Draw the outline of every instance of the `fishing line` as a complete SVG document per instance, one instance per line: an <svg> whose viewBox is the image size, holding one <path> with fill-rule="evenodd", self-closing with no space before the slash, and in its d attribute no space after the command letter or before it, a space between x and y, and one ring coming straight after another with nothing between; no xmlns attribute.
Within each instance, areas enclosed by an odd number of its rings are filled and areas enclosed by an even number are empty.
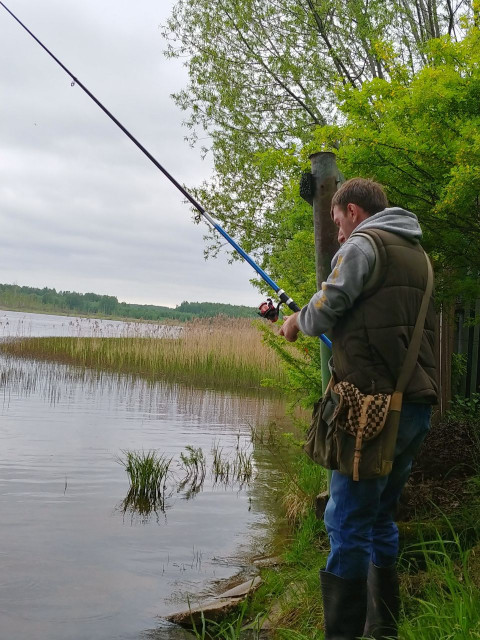
<svg viewBox="0 0 480 640"><path fill-rule="evenodd" d="M278 295L280 302L277 306L277 318L280 304L285 303L293 312L300 311L300 307L278 285L236 242L214 219L201 205L158 161L97 98L32 32L1 0L0 4L11 16L44 50L65 72L72 79L71 86L78 85L93 101L121 130L164 175L217 231L244 259L257 273ZM331 348L331 341L323 334L319 337Z"/></svg>

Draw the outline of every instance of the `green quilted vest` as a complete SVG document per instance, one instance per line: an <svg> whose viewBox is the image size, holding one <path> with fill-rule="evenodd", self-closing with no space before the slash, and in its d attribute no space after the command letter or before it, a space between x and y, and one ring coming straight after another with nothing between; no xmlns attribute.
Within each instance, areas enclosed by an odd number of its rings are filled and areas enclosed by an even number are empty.
<svg viewBox="0 0 480 640"><path fill-rule="evenodd" d="M363 394L392 393L404 361L426 286L427 272L423 250L421 246L390 232L369 229L361 232L369 235L376 244L379 260L379 271L374 283L368 287L332 329L333 361L338 380L352 382ZM437 400L437 377L435 351L435 338L436 316L432 297L428 310L417 364L404 395L404 401L435 404Z"/></svg>

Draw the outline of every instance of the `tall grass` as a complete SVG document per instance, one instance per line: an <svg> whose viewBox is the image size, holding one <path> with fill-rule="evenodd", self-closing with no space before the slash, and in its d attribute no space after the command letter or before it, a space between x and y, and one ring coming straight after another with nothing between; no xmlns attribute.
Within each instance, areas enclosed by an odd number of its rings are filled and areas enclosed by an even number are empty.
<svg viewBox="0 0 480 640"><path fill-rule="evenodd" d="M181 466L183 470L184 474L179 486L178 491L184 491L187 487L186 496L188 498L193 497L202 488L206 473L206 460L203 452L201 448L196 448L190 445L186 445L186 452L180 454Z"/></svg>
<svg viewBox="0 0 480 640"><path fill-rule="evenodd" d="M123 457L117 459L125 468L129 478L130 486L128 493L122 504L124 512L128 510L145 515L158 510L165 511L165 500L166 486L171 460L162 455L158 455L155 451L123 451Z"/></svg>
<svg viewBox="0 0 480 640"><path fill-rule="evenodd" d="M232 455L224 454L221 446L216 442L213 443L211 451L213 457L212 466L212 474L214 483L222 483L226 485L238 483L241 488L246 482L248 484L251 480L254 472L253 459L253 452L247 447L242 447L238 439L236 448Z"/></svg>
<svg viewBox="0 0 480 640"><path fill-rule="evenodd" d="M201 447L187 445L176 460L153 450L149 451L122 450L122 455L116 456L116 461L124 467L129 479L129 489L127 495L121 504L124 513L128 511L146 517L159 511L166 512L168 498L175 492L182 493L183 499L192 499L203 489L209 462ZM240 489L251 482L254 472L253 454L247 446L242 447L238 437L236 448L229 453L223 455L223 449L217 441L212 444L211 476L214 485L220 484L231 487L237 485ZM169 485L167 491L167 480Z"/></svg>
<svg viewBox="0 0 480 640"><path fill-rule="evenodd" d="M400 629L400 635L405 640L454 640L480 639L480 591L478 587L478 576L474 579L469 558L471 552L463 549L458 535L452 530L451 540L445 540L439 534L435 540L414 545L422 552L425 563L425 571L420 577L424 582L422 592L408 604L414 613L403 620Z"/></svg>
<svg viewBox="0 0 480 640"><path fill-rule="evenodd" d="M116 338L99 337L89 338L55 337L47 338L34 337L17 339L1 344L1 350L10 355L67 363L111 371L141 375L153 379L164 379L176 382L182 382L214 388L239 388L243 390L260 387L262 379L268 378L285 382L283 370L276 354L263 344L260 332L248 319L220 318L212 320L196 320L186 324L179 338L120 337Z"/></svg>

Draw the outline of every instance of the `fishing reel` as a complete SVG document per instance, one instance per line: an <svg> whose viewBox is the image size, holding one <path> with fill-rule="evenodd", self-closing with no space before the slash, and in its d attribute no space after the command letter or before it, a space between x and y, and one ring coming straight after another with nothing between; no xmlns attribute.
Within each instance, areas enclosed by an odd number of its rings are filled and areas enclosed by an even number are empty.
<svg viewBox="0 0 480 640"><path fill-rule="evenodd" d="M275 306L271 298L267 298L267 301L260 304L259 307L258 315L268 320L273 323L277 322L279 315L279 310L282 303L283 302L279 302L277 306Z"/></svg>

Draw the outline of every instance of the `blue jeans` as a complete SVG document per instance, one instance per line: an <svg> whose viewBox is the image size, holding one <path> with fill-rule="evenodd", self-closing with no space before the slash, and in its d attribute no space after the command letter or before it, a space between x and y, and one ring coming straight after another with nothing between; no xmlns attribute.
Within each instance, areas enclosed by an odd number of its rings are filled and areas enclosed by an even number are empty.
<svg viewBox="0 0 480 640"><path fill-rule="evenodd" d="M324 515L325 526L330 540L331 551L327 561L326 570L342 578L351 579L366 577L370 560L378 567L389 567L395 563L398 552L398 528L394 521L398 500L410 473L413 460L429 429L431 410L431 405L404 403L401 414L394 462L391 473L384 477L357 481L336 471L333 471L330 486L330 496Z"/></svg>

